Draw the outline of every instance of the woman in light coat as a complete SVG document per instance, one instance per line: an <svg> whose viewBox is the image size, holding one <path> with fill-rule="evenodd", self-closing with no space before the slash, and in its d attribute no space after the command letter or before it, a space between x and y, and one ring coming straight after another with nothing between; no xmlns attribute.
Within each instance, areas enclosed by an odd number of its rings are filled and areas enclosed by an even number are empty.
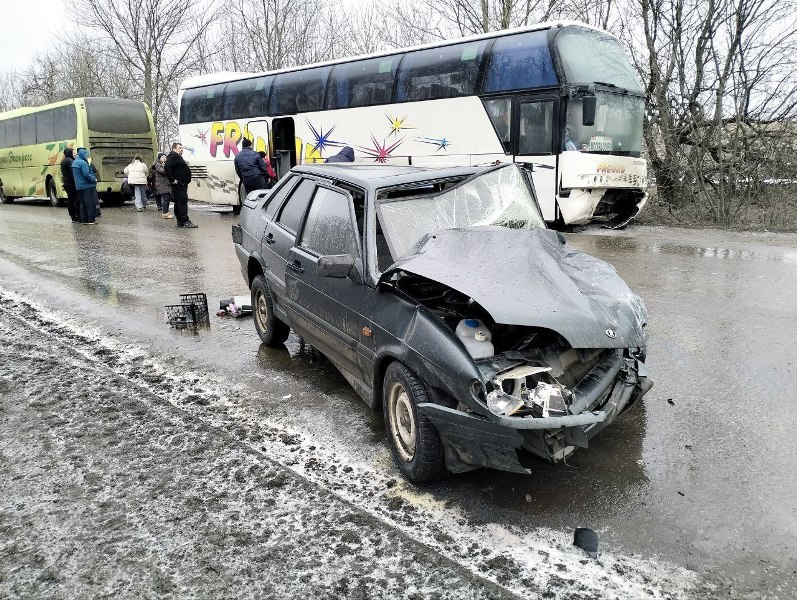
<svg viewBox="0 0 797 600"><path fill-rule="evenodd" d="M132 187L136 209L139 212L143 211L147 203L146 194L148 170L147 166L142 160L140 156L136 156L133 160L124 170L125 175L127 175L128 183Z"/></svg>

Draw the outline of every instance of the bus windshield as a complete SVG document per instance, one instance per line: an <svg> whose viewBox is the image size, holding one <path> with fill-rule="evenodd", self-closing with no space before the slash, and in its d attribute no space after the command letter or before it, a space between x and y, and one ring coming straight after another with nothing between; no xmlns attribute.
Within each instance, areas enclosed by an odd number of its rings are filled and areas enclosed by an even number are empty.
<svg viewBox="0 0 797 600"><path fill-rule="evenodd" d="M381 224L394 259L404 255L421 239L427 234L446 229L493 225L516 229L546 228L533 194L525 179L525 175L517 165L505 165L468 180L461 184L435 195L416 196L381 202L379 206Z"/></svg>
<svg viewBox="0 0 797 600"><path fill-rule="evenodd" d="M150 133L150 125L148 115L144 104L138 101L110 98L86 98L85 103L89 130L101 133L132 134Z"/></svg>
<svg viewBox="0 0 797 600"><path fill-rule="evenodd" d="M562 151L574 150L623 156L639 157L641 151L644 104L644 99L640 97L601 91L596 91L597 103L595 121L592 126L584 126L582 121L583 109L583 101L578 98L570 99L567 108L563 146Z"/></svg>
<svg viewBox="0 0 797 600"><path fill-rule="evenodd" d="M566 27L556 36L555 47L559 54L567 82L573 84L587 84L600 82L625 90L641 92L642 86L632 65L619 41L613 37L598 31L581 27Z"/></svg>

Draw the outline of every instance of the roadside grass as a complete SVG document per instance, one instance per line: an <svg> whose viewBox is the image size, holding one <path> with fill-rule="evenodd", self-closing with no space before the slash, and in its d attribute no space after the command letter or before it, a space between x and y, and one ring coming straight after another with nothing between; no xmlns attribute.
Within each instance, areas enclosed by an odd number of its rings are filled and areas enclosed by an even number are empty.
<svg viewBox="0 0 797 600"><path fill-rule="evenodd" d="M743 213L734 225L726 228L718 225L709 212L694 204L678 206L663 201L656 192L655 187L649 188L649 201L635 220L637 224L685 227L690 228L720 228L743 231L797 232L797 186L772 186L759 195Z"/></svg>

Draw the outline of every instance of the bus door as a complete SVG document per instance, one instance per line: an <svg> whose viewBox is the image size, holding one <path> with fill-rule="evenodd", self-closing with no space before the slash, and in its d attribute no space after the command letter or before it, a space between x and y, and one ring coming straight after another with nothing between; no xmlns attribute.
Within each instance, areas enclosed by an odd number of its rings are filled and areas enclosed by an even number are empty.
<svg viewBox="0 0 797 600"><path fill-rule="evenodd" d="M274 118L272 122L273 145L274 167L280 180L293 166L297 165L297 157L294 121L292 117Z"/></svg>
<svg viewBox="0 0 797 600"><path fill-rule="evenodd" d="M512 113L513 117L512 129L513 151L515 162L534 163L538 165L533 172L533 178L540 207L546 221L554 221L556 217L556 196L558 192L558 163L560 136L558 129L559 98L550 94L526 95L516 98Z"/></svg>
<svg viewBox="0 0 797 600"><path fill-rule="evenodd" d="M267 120L263 119L255 119L248 122L245 129L248 133L244 135L252 141L252 149L257 152L264 151L269 157L273 157L272 149L269 147L270 133L269 124Z"/></svg>

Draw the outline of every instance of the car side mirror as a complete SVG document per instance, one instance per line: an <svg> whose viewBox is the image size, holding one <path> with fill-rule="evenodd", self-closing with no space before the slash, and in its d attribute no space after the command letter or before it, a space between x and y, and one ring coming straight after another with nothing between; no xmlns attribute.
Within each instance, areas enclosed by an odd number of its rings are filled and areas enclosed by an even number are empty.
<svg viewBox="0 0 797 600"><path fill-rule="evenodd" d="M348 254L342 255L329 255L320 257L317 264L317 275L321 277L344 278L348 277L351 270L355 262L354 256Z"/></svg>
<svg viewBox="0 0 797 600"><path fill-rule="evenodd" d="M597 97L594 95L587 95L582 98L583 105L582 124L584 126L593 126L595 122L597 102Z"/></svg>

